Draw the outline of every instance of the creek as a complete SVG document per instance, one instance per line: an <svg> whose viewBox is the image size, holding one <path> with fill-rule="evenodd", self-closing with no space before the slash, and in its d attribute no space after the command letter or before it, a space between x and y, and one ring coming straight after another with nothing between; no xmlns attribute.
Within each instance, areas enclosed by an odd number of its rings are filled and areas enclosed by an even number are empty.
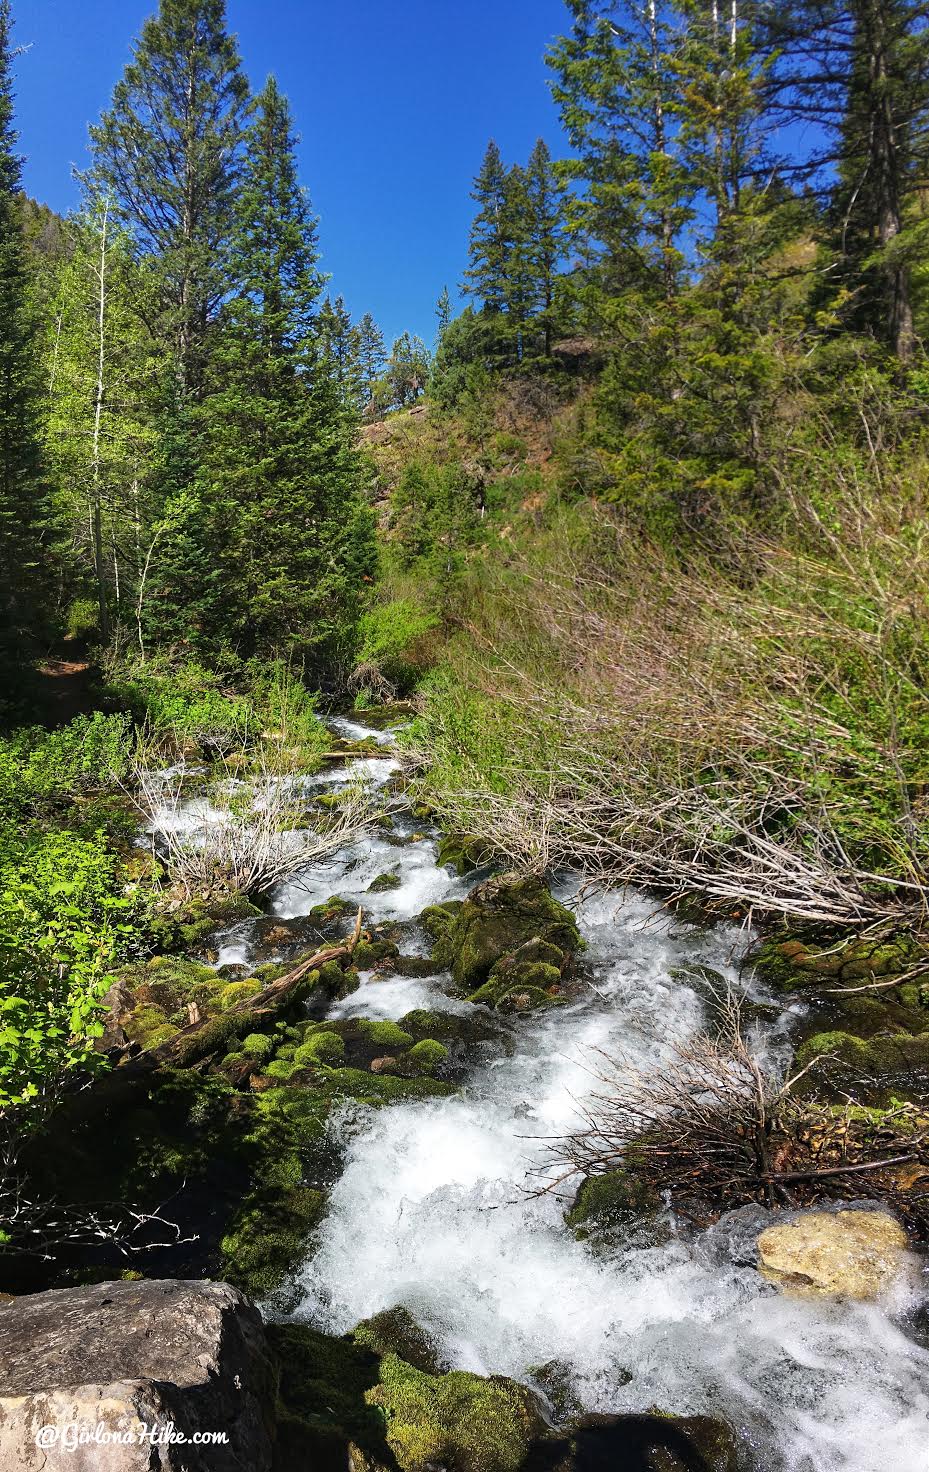
<svg viewBox="0 0 929 1472"><path fill-rule="evenodd" d="M343 1105L328 1125L343 1165L307 1259L290 1288L295 1317L338 1335L379 1310L402 1304L436 1341L450 1367L507 1375L544 1388L555 1365L572 1407L601 1413L656 1408L682 1415L702 1413L726 1417L752 1446L756 1466L784 1472L926 1472L929 1354L920 1341L921 1304L911 1287L887 1303L857 1303L787 1297L721 1247L716 1235L673 1221L659 1243L633 1238L610 1247L579 1241L563 1218L572 1196L529 1191L549 1140L577 1126L581 1104L595 1089L598 1050L650 1068L707 1021L708 1001L698 968L709 967L737 986L747 937L735 928L698 929L670 918L641 896L615 893L582 894L570 877L556 887L557 896L575 909L586 944L583 988L568 1004L509 1023L500 1041L479 1046L464 1084L453 1096L369 1109ZM437 833L410 813L401 813L392 833L370 836L279 888L270 907L279 918L301 916L332 894L364 907L367 922L401 922L403 953L425 956L429 943L414 919L429 904L464 896L476 880L436 864ZM453 996L449 980L392 976L363 972L359 990L333 1007L332 1016L398 1020L415 1008L465 1013L472 1005ZM333 724L343 738L376 740L382 749L314 778L320 791L362 776L379 787L389 783L397 770L387 734L344 719ZM756 1045L775 1060L788 1058L792 1009L756 993ZM251 960L251 921L222 936L219 963ZM371 894L367 886L386 870L398 876L395 888Z"/></svg>

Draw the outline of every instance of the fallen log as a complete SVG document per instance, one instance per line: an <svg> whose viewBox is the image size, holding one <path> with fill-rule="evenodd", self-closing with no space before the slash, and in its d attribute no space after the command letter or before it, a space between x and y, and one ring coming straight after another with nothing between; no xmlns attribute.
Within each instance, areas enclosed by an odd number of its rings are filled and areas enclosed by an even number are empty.
<svg viewBox="0 0 929 1472"><path fill-rule="evenodd" d="M229 1052L229 1044L245 1036L264 1020L277 1014L287 1006L306 977L328 963L350 958L358 944L361 934L363 911L359 909L352 935L342 944L321 950L254 996L245 999L218 1016L192 1022L172 1037L150 1049L132 1056L125 1054L119 1065L123 1071L148 1072L163 1068L190 1068L221 1049Z"/></svg>

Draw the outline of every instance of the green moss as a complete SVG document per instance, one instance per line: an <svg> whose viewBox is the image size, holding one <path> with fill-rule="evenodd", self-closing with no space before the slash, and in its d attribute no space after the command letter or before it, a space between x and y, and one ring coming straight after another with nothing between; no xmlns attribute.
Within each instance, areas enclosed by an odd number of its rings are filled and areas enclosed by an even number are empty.
<svg viewBox="0 0 929 1472"><path fill-rule="evenodd" d="M346 1097L370 1104L392 1103L415 1099L446 1096L453 1092L452 1087L429 1078L405 1078L350 1068L331 1069L320 1082L320 1091L331 1097Z"/></svg>
<svg viewBox="0 0 929 1472"><path fill-rule="evenodd" d="M439 1377L422 1372L392 1354L385 1354L380 1363L379 1384L366 1393L368 1403L380 1407L386 1419L386 1438L402 1472L431 1472L440 1466L455 1472L518 1472L533 1439L546 1429L534 1396L525 1388L501 1377L485 1378L459 1370Z"/></svg>
<svg viewBox="0 0 929 1472"><path fill-rule="evenodd" d="M448 902L443 905L428 906L418 917L418 922L422 929L436 941L443 939L449 935L454 924L456 915L462 906L462 902Z"/></svg>
<svg viewBox="0 0 929 1472"><path fill-rule="evenodd" d="M612 1238L615 1233L622 1233L632 1219L644 1216L652 1216L660 1210L661 1202L657 1194L628 1167L588 1177L579 1189L571 1209L565 1216L566 1224L574 1229L577 1239L582 1241L592 1237L602 1241Z"/></svg>
<svg viewBox="0 0 929 1472"><path fill-rule="evenodd" d="M533 943L533 949L523 959L550 966L556 954L562 970L581 942L576 923L570 912L553 897L543 883L533 876L522 877L509 875L487 881L476 888L458 911L451 927L439 935L432 958L443 967L449 967L459 988L471 994L487 981L493 968L505 957L511 956L527 943Z"/></svg>
<svg viewBox="0 0 929 1472"><path fill-rule="evenodd" d="M430 1039L425 1039L415 1044L406 1055L405 1062L414 1069L417 1073L426 1074L432 1073L448 1059L448 1049L440 1042Z"/></svg>
<svg viewBox="0 0 929 1472"><path fill-rule="evenodd" d="M399 888L402 882L400 875L396 872L388 872L380 875L375 878L368 887L368 893L374 893L385 892Z"/></svg>
<svg viewBox="0 0 929 1472"><path fill-rule="evenodd" d="M410 1047L414 1041L413 1035L405 1031L394 1022L386 1020L359 1019L357 1023L357 1031L368 1043L379 1048L402 1049Z"/></svg>
<svg viewBox="0 0 929 1472"><path fill-rule="evenodd" d="M288 1272L299 1264L304 1254L307 1237L319 1221L325 1206L325 1194L319 1191L300 1185L277 1192L264 1192L253 1198L237 1215L230 1231L222 1239L220 1249L223 1259L223 1276L254 1297L262 1297L274 1291Z"/></svg>
<svg viewBox="0 0 929 1472"><path fill-rule="evenodd" d="M436 965L431 957L408 956L400 955L395 960L391 969L393 974L400 976L412 978L428 978L436 975Z"/></svg>
<svg viewBox="0 0 929 1472"><path fill-rule="evenodd" d="M444 1368L439 1358L437 1346L416 1322L406 1308L399 1306L379 1313L359 1323L351 1333L355 1344L371 1350L379 1356L394 1354L408 1364L426 1374L435 1375L441 1374Z"/></svg>
<svg viewBox="0 0 929 1472"><path fill-rule="evenodd" d="M337 1066L345 1057L345 1043L340 1035L331 1031L320 1031L309 1036L294 1052L294 1062L298 1068L325 1066Z"/></svg>
<svg viewBox="0 0 929 1472"><path fill-rule="evenodd" d="M257 1060L262 1061L270 1058L274 1050L274 1043L271 1037L261 1034L249 1034L242 1041L241 1052L248 1056Z"/></svg>
<svg viewBox="0 0 929 1472"><path fill-rule="evenodd" d="M500 1024L483 1012L476 1011L463 1016L455 1013L423 1010L415 1010L402 1018L399 1025L419 1040L431 1038L447 1042L478 1043L497 1038L500 1033Z"/></svg>
<svg viewBox="0 0 929 1472"><path fill-rule="evenodd" d="M796 1065L801 1069L812 1065L808 1079L811 1085L843 1093L847 1088L866 1103L888 1103L891 1097L920 1100L929 1088L929 1033L913 1036L903 1032L879 1035L865 1039L840 1030L815 1035L802 1044L797 1054Z"/></svg>
<svg viewBox="0 0 929 1472"><path fill-rule="evenodd" d="M227 983L220 991L218 1000L221 1011L227 1011L236 1006L241 1002L258 995L262 989L261 982L255 978Z"/></svg>
<svg viewBox="0 0 929 1472"><path fill-rule="evenodd" d="M395 958L399 956L399 949L394 942L384 939L372 941L360 941L356 947L352 957L353 965L362 970L369 969L384 960Z"/></svg>

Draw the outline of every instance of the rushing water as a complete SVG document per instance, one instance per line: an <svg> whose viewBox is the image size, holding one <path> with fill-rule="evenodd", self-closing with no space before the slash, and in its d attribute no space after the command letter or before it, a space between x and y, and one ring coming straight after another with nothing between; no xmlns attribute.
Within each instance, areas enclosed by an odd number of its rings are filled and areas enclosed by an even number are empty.
<svg viewBox="0 0 929 1472"><path fill-rule="evenodd" d="M523 1189L549 1138L577 1124L579 1103L597 1086L591 1070L598 1048L647 1066L661 1061L671 1043L697 1031L706 1016L698 982L670 973L706 965L737 981L738 933L699 931L655 916L638 896L603 895L578 901L567 883L560 896L574 905L589 949L590 990L579 1002L518 1022L509 1052L491 1050L457 1096L368 1111L345 1108L330 1125L346 1157L311 1254L298 1278L299 1315L334 1333L343 1333L370 1314L402 1303L436 1340L450 1365L532 1381L539 1367L555 1362L567 1372L579 1407L600 1412L650 1409L724 1415L751 1441L757 1467L787 1472L926 1472L929 1455L929 1354L906 1332L916 1306L912 1287L885 1304L859 1304L787 1298L700 1235L674 1230L663 1244L599 1251L577 1241L562 1219L566 1201ZM470 885L435 864L435 834L417 833L411 817L400 834L415 840L399 847L380 835L349 848L275 896L274 913L292 919L334 893L365 906L369 920L408 920L429 903L463 895ZM366 975L358 992L336 1006L336 1015L399 1018L417 1006L465 1013L470 1005L448 995L441 981ZM781 1013L758 1040L769 1052L781 1048L789 1017ZM395 770L387 755L362 762L368 780L383 784ZM370 881L386 870L400 875L399 887L368 895ZM383 735L343 720L339 734L383 740ZM423 950L423 938L412 933L404 950ZM348 779L348 766L328 774L327 783Z"/></svg>

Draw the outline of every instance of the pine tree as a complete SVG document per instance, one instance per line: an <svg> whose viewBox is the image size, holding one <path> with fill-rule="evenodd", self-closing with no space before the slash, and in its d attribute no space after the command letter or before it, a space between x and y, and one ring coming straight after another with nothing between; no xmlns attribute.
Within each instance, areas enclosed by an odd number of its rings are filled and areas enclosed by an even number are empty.
<svg viewBox="0 0 929 1472"><path fill-rule="evenodd" d="M157 16L146 21L132 59L116 89L110 109L90 131L93 156L92 179L97 196L112 199L116 218L129 229L140 252L156 257L163 294L163 316L158 328L166 349L175 353L181 392L199 396L206 368L206 336L227 288L234 191L241 162L244 115L248 94L234 39L226 31L225 0L161 0Z"/></svg>
<svg viewBox="0 0 929 1472"><path fill-rule="evenodd" d="M921 200L929 167L929 28L925 7L917 0L795 0L762 11L771 70L765 87L767 107L779 125L800 124L826 140L800 160L781 166L787 177L816 190L831 203L832 245L838 252L840 291L854 302L853 321L884 339L903 363L912 357L915 345L912 278L914 266L925 259L929 233Z"/></svg>
<svg viewBox="0 0 929 1472"><path fill-rule="evenodd" d="M534 290L534 309L542 330L545 357L550 357L555 323L555 286L564 252L563 229L565 204L564 197L550 153L543 139L539 139L533 149L526 173L526 192L529 211L529 261Z"/></svg>
<svg viewBox="0 0 929 1472"><path fill-rule="evenodd" d="M453 320L453 312L451 298L447 285L443 289L436 306L436 315L438 323L438 338L440 343Z"/></svg>
<svg viewBox="0 0 929 1472"><path fill-rule="evenodd" d="M330 365L332 373L347 404L353 408L360 408L363 399L360 331L355 326L343 298L340 294L334 301L327 297L318 315L318 338L321 352Z"/></svg>
<svg viewBox="0 0 929 1472"><path fill-rule="evenodd" d="M632 285L645 290L660 290L669 299L676 292L684 263L680 237L693 217L695 189L680 161L678 143L677 37L665 9L652 0L566 0L574 19L572 33L556 42L547 58L554 73L552 88L574 155L562 165L562 174L578 187L570 197L569 223L575 240L586 249L593 275L611 294Z"/></svg>
<svg viewBox="0 0 929 1472"><path fill-rule="evenodd" d="M388 366L388 371L394 402L402 409L415 402L424 391L429 380L430 366L430 356L425 344L418 336L405 332L394 342Z"/></svg>
<svg viewBox="0 0 929 1472"><path fill-rule="evenodd" d="M497 144L492 140L487 149L480 172L475 180L472 195L479 208L471 229L469 252L470 265L465 274L465 291L479 299L488 313L500 313L506 308L507 280L511 243L509 239L510 213L508 206L508 173Z"/></svg>
<svg viewBox="0 0 929 1472"><path fill-rule="evenodd" d="M371 313L367 312L362 317L357 327L358 347L358 361L361 375L365 405L370 405L373 398L375 385L383 375L387 364L386 348L382 332Z"/></svg>
<svg viewBox="0 0 929 1472"><path fill-rule="evenodd" d="M15 651L19 638L41 626L46 569L44 565L50 513L41 457L40 391L37 374L38 346L19 200L21 166L14 123L12 71L13 50L10 0L0 0L0 648L7 657Z"/></svg>
<svg viewBox="0 0 929 1472"><path fill-rule="evenodd" d="M347 410L330 363L319 349L317 307L321 290L315 218L297 176L296 145L289 107L272 78L257 99L249 133L231 257L236 289L222 315L206 400L197 418L204 443L202 467L195 480L196 501L190 516L179 521L173 556L163 561L160 573L164 590L175 592L186 570L194 572L185 598L194 616L188 637L212 652L232 648L241 657L280 649L308 660L318 675L332 669L350 642L361 605L364 581L373 569L373 526L361 492L362 467L355 445L357 423Z"/></svg>

